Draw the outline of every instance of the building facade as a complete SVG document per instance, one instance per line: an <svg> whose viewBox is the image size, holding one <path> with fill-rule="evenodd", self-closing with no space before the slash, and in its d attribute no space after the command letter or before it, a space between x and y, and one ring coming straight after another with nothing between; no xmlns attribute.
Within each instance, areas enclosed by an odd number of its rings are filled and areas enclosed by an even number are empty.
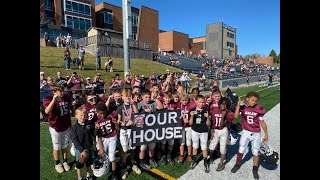
<svg viewBox="0 0 320 180"><path fill-rule="evenodd" d="M237 50L238 48L236 44L236 28L231 27L222 22L216 22L218 23L208 24L206 27L206 50L208 54L209 57L215 56L215 58L222 59L232 59L236 58L237 54Z"/></svg>
<svg viewBox="0 0 320 180"><path fill-rule="evenodd" d="M151 49L156 52L158 47L159 41L159 15L158 11L144 6L139 9L131 6L131 34L130 39L151 43ZM110 29L118 32L122 32L123 30L122 8L108 3L103 2L95 6L96 20L96 26L100 28Z"/></svg>
<svg viewBox="0 0 320 180"><path fill-rule="evenodd" d="M68 33L75 39L87 36L87 30L92 27L96 25L95 14L95 0L40 0L40 38L44 35L45 32L48 32L49 38L50 40L55 41L56 37L61 35L65 37Z"/></svg>
<svg viewBox="0 0 320 180"><path fill-rule="evenodd" d="M202 54L207 53L206 50L206 36L200 36L202 37L198 37L192 38L192 42L195 44L199 45L200 47L200 53Z"/></svg>
<svg viewBox="0 0 320 180"><path fill-rule="evenodd" d="M166 31L160 30L159 33L159 49L157 50L170 52L172 51L176 52L179 51L187 53L190 55L191 54L197 54L201 52L201 45L192 42L192 39L189 38L189 35L181 32L173 31Z"/></svg>

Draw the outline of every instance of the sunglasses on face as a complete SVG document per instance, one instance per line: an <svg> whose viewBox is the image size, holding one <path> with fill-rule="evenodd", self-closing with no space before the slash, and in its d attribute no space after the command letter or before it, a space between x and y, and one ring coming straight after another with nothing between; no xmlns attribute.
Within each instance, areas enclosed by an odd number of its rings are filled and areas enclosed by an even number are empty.
<svg viewBox="0 0 320 180"><path fill-rule="evenodd" d="M95 97L87 100L90 102L96 101L97 98Z"/></svg>

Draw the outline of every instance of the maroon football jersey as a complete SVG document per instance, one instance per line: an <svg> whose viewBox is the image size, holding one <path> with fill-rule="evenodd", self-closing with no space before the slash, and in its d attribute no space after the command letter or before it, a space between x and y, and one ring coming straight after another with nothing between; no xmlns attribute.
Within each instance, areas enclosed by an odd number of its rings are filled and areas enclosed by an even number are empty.
<svg viewBox="0 0 320 180"><path fill-rule="evenodd" d="M173 110L177 109L180 105L180 104L181 103L177 102L170 101L167 105L167 107L166 105L167 110Z"/></svg>
<svg viewBox="0 0 320 180"><path fill-rule="evenodd" d="M87 113L87 118L89 122L93 120L94 123L97 119L96 110L96 105L92 105L88 103L85 104L84 103L81 107L85 109Z"/></svg>
<svg viewBox="0 0 320 180"><path fill-rule="evenodd" d="M113 137L117 134L116 131L116 127L112 120L112 117L109 115L105 116L107 117L97 117L97 122L99 125L100 129L102 133L102 137L108 138Z"/></svg>
<svg viewBox="0 0 320 180"><path fill-rule="evenodd" d="M253 107L250 107L245 104L240 107L241 119L242 129L244 129L253 132L259 132L261 131L260 126L260 120L263 120L263 117L266 111L265 110L261 105L257 105Z"/></svg>
<svg viewBox="0 0 320 180"><path fill-rule="evenodd" d="M62 99L60 101L56 100L53 107L52 111L48 114L48 120L50 127L54 128L57 132L62 132L66 130L70 127L71 127L71 118L70 111L71 103L71 99L68 95L64 95ZM43 104L45 108L49 105L53 98L52 94L51 96L47 96L43 101Z"/></svg>
<svg viewBox="0 0 320 180"><path fill-rule="evenodd" d="M219 108L215 108L211 110L210 111L211 118L212 126L211 124L212 129L218 129L220 130L224 128L227 124L232 122L233 121L235 117L234 118L234 113L232 111L228 110L227 111L226 115L225 120L226 123L222 124L221 121L222 116L222 112Z"/></svg>
<svg viewBox="0 0 320 180"><path fill-rule="evenodd" d="M78 89L79 91L81 88L81 79L78 75L78 77L75 77L71 79L71 83L74 85L71 87L72 93L76 93Z"/></svg>
<svg viewBox="0 0 320 180"><path fill-rule="evenodd" d="M181 110L181 116L183 117L182 121L183 125L183 127L187 128L185 127L190 127L190 124L188 123L184 123L184 120L183 119L188 119L189 121L189 116L190 110L194 108L193 105L194 104L189 103L186 105L179 104L181 105L177 108L180 110Z"/></svg>
<svg viewBox="0 0 320 180"><path fill-rule="evenodd" d="M215 109L219 109L218 101L219 103L219 101L212 100L212 102L211 102L209 107L210 109L210 111Z"/></svg>
<svg viewBox="0 0 320 180"><path fill-rule="evenodd" d="M189 103L192 108L191 109L196 107L197 105L196 106L196 102L195 98L190 98L190 103Z"/></svg>

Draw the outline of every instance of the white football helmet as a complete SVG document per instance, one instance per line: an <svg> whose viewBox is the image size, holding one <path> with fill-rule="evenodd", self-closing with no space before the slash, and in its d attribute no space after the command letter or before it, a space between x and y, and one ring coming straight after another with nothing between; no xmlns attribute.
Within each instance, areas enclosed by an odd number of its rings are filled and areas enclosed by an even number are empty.
<svg viewBox="0 0 320 180"><path fill-rule="evenodd" d="M99 177L101 177L107 175L110 169L110 161L107 155L105 154L101 156L99 156L94 160L92 166L91 164L91 168L93 172L94 176Z"/></svg>
<svg viewBox="0 0 320 180"><path fill-rule="evenodd" d="M266 143L262 142L261 145L259 152L259 156L261 160L267 163L276 163L279 159L279 154L274 150Z"/></svg>
<svg viewBox="0 0 320 180"><path fill-rule="evenodd" d="M73 157L74 156L76 155L76 149L74 145L73 146L73 142L70 149L70 152Z"/></svg>
<svg viewBox="0 0 320 180"><path fill-rule="evenodd" d="M227 142L228 145L235 145L238 139L238 137L236 133L231 131L230 133L229 131L229 136Z"/></svg>

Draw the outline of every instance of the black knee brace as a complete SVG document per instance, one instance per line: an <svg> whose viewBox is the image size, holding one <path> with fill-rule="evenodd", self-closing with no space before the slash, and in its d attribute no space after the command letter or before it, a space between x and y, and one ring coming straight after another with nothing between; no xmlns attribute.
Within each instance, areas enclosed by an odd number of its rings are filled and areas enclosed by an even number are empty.
<svg viewBox="0 0 320 180"><path fill-rule="evenodd" d="M76 167L77 169L81 169L84 165L82 164L78 161L76 163Z"/></svg>
<svg viewBox="0 0 320 180"><path fill-rule="evenodd" d="M93 163L93 161L92 157L89 157L87 161L86 162L86 167L90 167Z"/></svg>

